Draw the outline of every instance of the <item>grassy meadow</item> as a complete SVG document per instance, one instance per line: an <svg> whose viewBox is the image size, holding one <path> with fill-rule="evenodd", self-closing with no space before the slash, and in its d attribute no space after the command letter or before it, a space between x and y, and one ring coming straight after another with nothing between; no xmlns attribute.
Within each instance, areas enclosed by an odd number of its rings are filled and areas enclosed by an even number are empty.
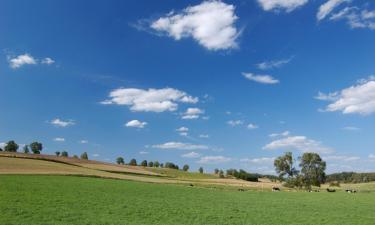
<svg viewBox="0 0 375 225"><path fill-rule="evenodd" d="M256 191L247 191L243 192L199 187L190 187L185 185L145 183L133 181L70 176L42 175L0 175L0 224L59 224L63 225L70 224L88 225L99 224L174 224L265 224L269 225L296 224L312 225L325 224L335 225L354 224L374 224L375 195L371 193L348 194L343 192L332 193L282 192L277 193Z"/></svg>

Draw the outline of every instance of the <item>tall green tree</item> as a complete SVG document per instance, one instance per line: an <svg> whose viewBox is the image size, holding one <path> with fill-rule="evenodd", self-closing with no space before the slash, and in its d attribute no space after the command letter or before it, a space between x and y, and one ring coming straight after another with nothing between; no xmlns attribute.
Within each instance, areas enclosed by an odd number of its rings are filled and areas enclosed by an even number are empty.
<svg viewBox="0 0 375 225"><path fill-rule="evenodd" d="M284 180L286 175L288 179L289 178L293 177L298 174L298 170L294 167L294 161L293 157L292 152L286 152L284 155L279 157L274 160L274 164L276 171L279 175L280 180Z"/></svg>
<svg viewBox="0 0 375 225"><path fill-rule="evenodd" d="M80 158L84 160L88 160L88 156L87 152L85 152L81 154Z"/></svg>
<svg viewBox="0 0 375 225"><path fill-rule="evenodd" d="M200 167L199 169L199 173L203 173L204 172L203 167Z"/></svg>
<svg viewBox="0 0 375 225"><path fill-rule="evenodd" d="M35 154L40 154L41 150L42 152L43 147L42 143L38 142L34 142L30 144L31 151Z"/></svg>
<svg viewBox="0 0 375 225"><path fill-rule="evenodd" d="M185 164L183 167L183 171L188 171L189 169L189 165Z"/></svg>
<svg viewBox="0 0 375 225"><path fill-rule="evenodd" d="M161 164L157 161L154 162L154 167L159 167L160 165Z"/></svg>
<svg viewBox="0 0 375 225"><path fill-rule="evenodd" d="M150 161L148 163L148 167L154 167L154 162Z"/></svg>
<svg viewBox="0 0 375 225"><path fill-rule="evenodd" d="M26 145L23 147L23 151L26 155L27 154L30 152L28 145Z"/></svg>
<svg viewBox="0 0 375 225"><path fill-rule="evenodd" d="M141 166L146 167L147 167L147 160L143 160L141 163Z"/></svg>
<svg viewBox="0 0 375 225"><path fill-rule="evenodd" d="M15 141L11 140L12 141L8 141L5 146L4 149L4 151L11 152L17 152L17 151L19 147L19 146Z"/></svg>
<svg viewBox="0 0 375 225"><path fill-rule="evenodd" d="M61 152L60 154L60 151L56 151L55 154L56 156L60 156Z"/></svg>
<svg viewBox="0 0 375 225"><path fill-rule="evenodd" d="M117 164L122 165L126 164L125 163L124 158L122 157L118 157L116 160Z"/></svg>
<svg viewBox="0 0 375 225"><path fill-rule="evenodd" d="M68 152L66 151L62 151L61 154L62 157L68 157Z"/></svg>
<svg viewBox="0 0 375 225"><path fill-rule="evenodd" d="M300 161L301 173L304 186L308 189L311 190L311 186L319 186L325 181L326 177L325 171L326 167L326 162L322 160L322 159L319 154L315 153L311 153L307 152L308 153L304 153L300 159Z"/></svg>
<svg viewBox="0 0 375 225"><path fill-rule="evenodd" d="M136 158L135 160L134 158L130 160L129 165L133 166L137 166L137 163Z"/></svg>

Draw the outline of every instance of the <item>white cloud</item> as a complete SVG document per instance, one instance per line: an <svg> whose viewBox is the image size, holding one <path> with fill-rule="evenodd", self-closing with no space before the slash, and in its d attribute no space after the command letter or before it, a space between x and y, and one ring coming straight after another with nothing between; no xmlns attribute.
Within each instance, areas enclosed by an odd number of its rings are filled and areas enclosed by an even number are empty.
<svg viewBox="0 0 375 225"><path fill-rule="evenodd" d="M271 69L278 68L284 65L289 63L292 59L293 58L288 58L290 59L283 59L279 60L267 61L257 64L256 65L258 69L265 70Z"/></svg>
<svg viewBox="0 0 375 225"><path fill-rule="evenodd" d="M265 11L270 11L274 10L276 11L285 10L286 12L290 12L302 6L308 2L308 0L258 0L258 2Z"/></svg>
<svg viewBox="0 0 375 225"><path fill-rule="evenodd" d="M199 161L197 161L197 163L204 164L214 164L225 163L231 161L232 159L227 157L221 156L203 156L205 157L201 157Z"/></svg>
<svg viewBox="0 0 375 225"><path fill-rule="evenodd" d="M79 143L82 144L87 144L89 142L86 140L80 140Z"/></svg>
<svg viewBox="0 0 375 225"><path fill-rule="evenodd" d="M325 17L331 13L334 9L340 5L345 2L349 2L351 0L329 0L323 4L319 7L319 10L317 14L317 19L320 20L324 19Z"/></svg>
<svg viewBox="0 0 375 225"><path fill-rule="evenodd" d="M187 132L180 132L180 134L179 132L180 136L186 136L184 137L188 136L188 133Z"/></svg>
<svg viewBox="0 0 375 225"><path fill-rule="evenodd" d="M198 5L188 7L179 13L171 12L164 17L159 18L151 23L151 28L159 32L164 33L176 40L190 37L196 40L201 45L210 50L222 50L236 48L238 45L236 40L240 33L236 28L235 23L238 18L235 14L235 7L220 1L213 0L209 1L205 1Z"/></svg>
<svg viewBox="0 0 375 225"><path fill-rule="evenodd" d="M132 121L128 121L125 125L127 127L142 128L144 128L147 124L147 122L142 122L138 120L130 120Z"/></svg>
<svg viewBox="0 0 375 225"><path fill-rule="evenodd" d="M347 162L352 161L356 161L360 160L360 157L354 156L350 156L336 155L333 155L329 156L325 156L324 155L323 160L330 161L343 161Z"/></svg>
<svg viewBox="0 0 375 225"><path fill-rule="evenodd" d="M189 128L185 127L181 127L177 129L176 130L176 131L181 132L188 132L189 130Z"/></svg>
<svg viewBox="0 0 375 225"><path fill-rule="evenodd" d="M273 133L269 135L269 137L274 138L274 137L285 136L283 137L288 136L290 135L290 132L289 131L285 131L281 133Z"/></svg>
<svg viewBox="0 0 375 225"><path fill-rule="evenodd" d="M209 138L209 135L207 134L200 134L199 137L202 138Z"/></svg>
<svg viewBox="0 0 375 225"><path fill-rule="evenodd" d="M200 145L188 143L176 142L165 142L167 143L156 145L151 146L154 148L165 149L169 149L186 150L204 150L209 149L209 147L205 145Z"/></svg>
<svg viewBox="0 0 375 225"><path fill-rule="evenodd" d="M251 123L249 124L248 124L247 128L250 129L255 129L260 128L256 125Z"/></svg>
<svg viewBox="0 0 375 225"><path fill-rule="evenodd" d="M50 65L56 62L52 59L48 57L45 58L41 60L41 63L44 64Z"/></svg>
<svg viewBox="0 0 375 225"><path fill-rule="evenodd" d="M291 136L273 141L262 148L265 150L282 150L286 151L293 150L298 150L304 152L330 153L334 151L333 149L322 145L320 142L310 139L304 136Z"/></svg>
<svg viewBox="0 0 375 225"><path fill-rule="evenodd" d="M363 80L358 84L342 90L337 94L336 99L326 99L333 102L327 106L325 110L326 111L332 112L336 111L340 111L344 114L354 114L369 115L375 112L375 81L371 79L369 80Z"/></svg>
<svg viewBox="0 0 375 225"><path fill-rule="evenodd" d="M243 124L245 123L241 120L230 120L226 122L228 123L227 124L234 127L234 126L238 126Z"/></svg>
<svg viewBox="0 0 375 225"><path fill-rule="evenodd" d="M146 90L133 88L120 88L110 91L109 97L111 98L100 103L105 104L113 104L130 106L131 111L157 112L172 111L177 110L179 102L186 103L198 103L198 98L187 95L187 93L172 88L154 89L150 89Z"/></svg>
<svg viewBox="0 0 375 225"><path fill-rule="evenodd" d="M2 142L0 142L0 148L3 149L4 149L4 148L6 145L6 143Z"/></svg>
<svg viewBox="0 0 375 225"><path fill-rule="evenodd" d="M202 155L201 154L194 152L191 152L181 155L181 157L186 158L198 158Z"/></svg>
<svg viewBox="0 0 375 225"><path fill-rule="evenodd" d="M375 154L369 154L368 158L370 159L374 159L375 161Z"/></svg>
<svg viewBox="0 0 375 225"><path fill-rule="evenodd" d="M251 158L253 159L245 158L240 160L241 162L257 164L269 164L274 162L275 158L273 157L263 157L261 158Z"/></svg>
<svg viewBox="0 0 375 225"><path fill-rule="evenodd" d="M342 128L345 130L350 131L359 131L360 129L360 128L352 126L347 126Z"/></svg>
<svg viewBox="0 0 375 225"><path fill-rule="evenodd" d="M58 118L55 119L51 121L50 120L50 124L51 124L58 127L66 127L75 125L75 122L72 120L62 120Z"/></svg>
<svg viewBox="0 0 375 225"><path fill-rule="evenodd" d="M54 141L59 142L64 142L65 140L65 138L59 137L55 138L54 137Z"/></svg>
<svg viewBox="0 0 375 225"><path fill-rule="evenodd" d="M354 6L352 7L347 7L332 15L329 19L332 21L345 20L349 26L353 29L360 28L375 30L375 10L370 11L366 9L362 9L358 7Z"/></svg>
<svg viewBox="0 0 375 225"><path fill-rule="evenodd" d="M95 157L99 157L101 155L97 154L94 154L91 156Z"/></svg>
<svg viewBox="0 0 375 225"><path fill-rule="evenodd" d="M19 68L24 65L33 65L37 64L37 60L30 55L26 53L21 55L20 55L14 58L9 58L9 64L12 69L15 69Z"/></svg>
<svg viewBox="0 0 375 225"><path fill-rule="evenodd" d="M183 113L182 118L183 119L198 119L202 113L203 115L204 113L204 111L198 108L189 108L186 110L187 111Z"/></svg>
<svg viewBox="0 0 375 225"><path fill-rule="evenodd" d="M148 154L150 152L144 151L140 151L139 154L144 155L144 154Z"/></svg>
<svg viewBox="0 0 375 225"><path fill-rule="evenodd" d="M279 80L276 79L269 75L258 75L251 73L242 73L243 76L249 80L264 84L275 84L279 83Z"/></svg>
<svg viewBox="0 0 375 225"><path fill-rule="evenodd" d="M338 93L337 92L331 93L326 94L321 92L318 92L318 95L314 97L315 99L325 101L332 101L337 100L338 96Z"/></svg>

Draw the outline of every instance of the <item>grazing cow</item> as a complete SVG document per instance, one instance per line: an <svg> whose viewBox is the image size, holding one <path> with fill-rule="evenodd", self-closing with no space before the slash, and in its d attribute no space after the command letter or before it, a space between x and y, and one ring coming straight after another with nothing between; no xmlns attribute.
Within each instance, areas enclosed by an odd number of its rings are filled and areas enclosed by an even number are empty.
<svg viewBox="0 0 375 225"><path fill-rule="evenodd" d="M195 186L193 184L189 184L190 188L191 187Z"/></svg>
<svg viewBox="0 0 375 225"><path fill-rule="evenodd" d="M327 192L336 192L336 190L334 189L327 188Z"/></svg>
<svg viewBox="0 0 375 225"><path fill-rule="evenodd" d="M243 192L246 190L241 188L239 189L237 190Z"/></svg>
<svg viewBox="0 0 375 225"><path fill-rule="evenodd" d="M345 190L347 193L356 193L357 191L353 189L349 189Z"/></svg>
<svg viewBox="0 0 375 225"><path fill-rule="evenodd" d="M274 192L279 191L281 191L279 187L272 187L272 191Z"/></svg>

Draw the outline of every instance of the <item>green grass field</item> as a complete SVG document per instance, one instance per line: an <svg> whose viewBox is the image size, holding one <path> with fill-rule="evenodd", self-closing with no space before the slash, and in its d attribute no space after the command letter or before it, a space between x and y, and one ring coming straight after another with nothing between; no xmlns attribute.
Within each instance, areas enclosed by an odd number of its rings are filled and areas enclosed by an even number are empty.
<svg viewBox="0 0 375 225"><path fill-rule="evenodd" d="M242 192L175 185L142 183L131 181L69 176L35 175L0 175L0 224L81 224L174 224L262 224L273 225L292 224L315 225L319 224L340 225L349 224L362 225L375 223L375 194L369 193L348 194L343 192L331 193L281 192L277 193L267 192Z"/></svg>

